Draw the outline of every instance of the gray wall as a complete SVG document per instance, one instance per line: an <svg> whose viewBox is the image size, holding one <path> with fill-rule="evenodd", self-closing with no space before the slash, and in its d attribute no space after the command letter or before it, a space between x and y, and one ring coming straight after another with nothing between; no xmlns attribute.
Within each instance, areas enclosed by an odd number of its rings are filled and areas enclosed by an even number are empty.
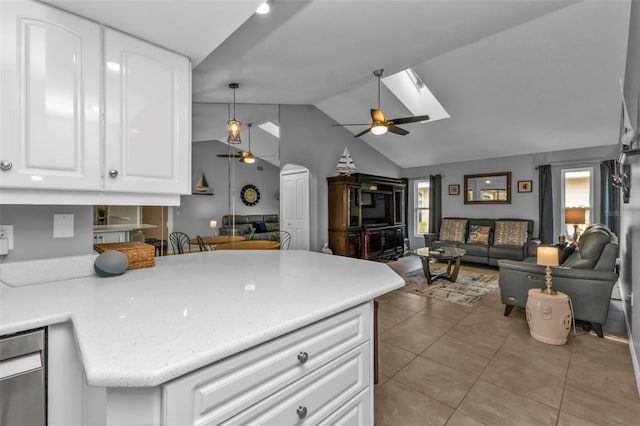
<svg viewBox="0 0 640 426"><path fill-rule="evenodd" d="M599 190L599 163L604 160L618 157L617 147L612 145L574 150L558 151L533 155L516 156L404 169L402 175L410 179L409 190L409 234L412 240L412 248L424 247L424 238L415 236L413 182L417 179L426 178L430 175L441 174L443 187L442 210L443 216L489 218L514 218L531 219L535 221L534 236L538 236L538 172L536 166L544 164L551 164L554 183L554 197L555 217L560 217L560 169L568 167L592 166L594 170L594 188L597 194ZM464 174L471 174L501 172L508 172L512 172L512 185L511 204L490 204L486 205L464 204ZM521 180L533 180L533 191L529 193L517 193L517 183ZM460 184L460 195L448 195L448 185ZM594 198L594 221L599 221L599 197ZM562 233L558 222L556 226L555 238Z"/></svg>
<svg viewBox="0 0 640 426"><path fill-rule="evenodd" d="M14 225L14 249L10 250L4 262L12 262L26 260L81 255L93 253L93 206L42 206L0 205L0 225ZM55 213L74 214L74 238L53 238L53 217Z"/></svg>
<svg viewBox="0 0 640 426"><path fill-rule="evenodd" d="M237 159L218 158L217 154L228 154L228 146L218 141L194 142L192 149L192 185L194 185L203 172L209 184L213 189L214 195L187 195L181 196L180 206L173 208L173 223L172 230L183 232L192 237L199 235L210 235L209 220L218 220L218 226L222 226L222 216L235 209L235 214L279 214L279 168L265 161L259 159L253 164L240 163ZM246 206L240 199L241 188L246 184L253 184L259 188L261 196L259 203L254 206ZM232 185L229 185L230 179L229 167L232 167ZM230 188L232 193L231 206L229 200L229 192Z"/></svg>
<svg viewBox="0 0 640 426"><path fill-rule="evenodd" d="M289 164L295 164L308 168L311 174L311 178L317 182L317 206L312 205L316 212L316 217L311 213L311 235L310 246L312 251L319 251L323 243L328 241L328 208L327 177L336 175L336 165L345 148L348 147L358 172L393 177L400 177L401 170L398 166L343 128L331 126L336 122L313 106L287 105L282 105L280 110L281 134L280 157L282 166ZM313 229L317 230L317 235L314 235Z"/></svg>
<svg viewBox="0 0 640 426"><path fill-rule="evenodd" d="M640 315L633 315L632 305L639 306L640 300L640 265L638 261L640 250L640 158L634 157L631 166L631 195L629 204L622 204L621 215L621 230L620 234L622 264L621 273L621 291L624 298L626 311L631 330L632 354L635 358L637 367L640 360ZM627 57L624 91L632 123L637 131L640 126L640 1L633 1L631 7L630 28ZM640 371L636 371L636 378L640 383ZM640 148L640 142L636 142L634 148ZM636 262L631 261L635 255Z"/></svg>

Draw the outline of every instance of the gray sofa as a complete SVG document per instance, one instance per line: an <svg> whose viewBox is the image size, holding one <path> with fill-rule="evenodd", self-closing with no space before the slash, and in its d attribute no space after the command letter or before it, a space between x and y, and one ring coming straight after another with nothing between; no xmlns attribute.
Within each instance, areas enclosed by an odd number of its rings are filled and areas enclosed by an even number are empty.
<svg viewBox="0 0 640 426"><path fill-rule="evenodd" d="M503 259L522 260L535 254L535 249L540 242L532 238L534 220L502 218L498 219L484 218L456 218L452 217L442 219L439 233L425 234L425 245L433 249L444 247L457 247L466 250L466 255L462 257L462 261L493 265L497 265L498 260Z"/></svg>
<svg viewBox="0 0 640 426"><path fill-rule="evenodd" d="M280 235L279 230L279 214L269 214L267 215L225 215L222 219L222 226L219 230L220 235L233 235L242 236L249 240L264 240L275 239L279 240ZM235 216L235 230L232 225Z"/></svg>
<svg viewBox="0 0 640 426"><path fill-rule="evenodd" d="M615 268L615 264L618 253L618 239L605 225L599 224L590 227L582 234L576 246L568 246L561 255L559 267L552 268L552 286L554 290L565 293L571 298L575 319L586 323L585 329L593 328L599 336L603 337L602 324L606 322L613 288L618 278ZM498 264L500 272L499 282L502 302L505 306L505 316L509 315L514 306L526 307L529 288L543 288L545 284L545 273L544 266L535 264L535 257L522 262L510 260L500 260ZM575 250L563 261L563 256L573 248Z"/></svg>

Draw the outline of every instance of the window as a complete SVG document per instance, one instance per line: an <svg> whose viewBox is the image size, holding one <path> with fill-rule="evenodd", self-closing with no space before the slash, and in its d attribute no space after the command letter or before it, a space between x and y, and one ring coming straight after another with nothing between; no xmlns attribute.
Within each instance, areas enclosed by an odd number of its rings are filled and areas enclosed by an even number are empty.
<svg viewBox="0 0 640 426"><path fill-rule="evenodd" d="M562 233L572 239L574 235L574 224L565 223L565 219L564 212L566 208L585 208L585 224L578 224L578 233L581 234L589 225L593 219L593 170L590 166L586 168L562 169L562 212L561 216L562 228Z"/></svg>
<svg viewBox="0 0 640 426"><path fill-rule="evenodd" d="M416 180L414 184L415 224L416 236L420 236L429 232L429 201L430 187L429 180Z"/></svg>

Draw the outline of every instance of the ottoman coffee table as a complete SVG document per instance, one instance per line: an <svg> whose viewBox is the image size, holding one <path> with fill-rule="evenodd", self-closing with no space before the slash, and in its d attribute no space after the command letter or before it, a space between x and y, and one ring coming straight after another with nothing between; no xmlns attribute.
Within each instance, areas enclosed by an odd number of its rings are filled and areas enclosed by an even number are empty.
<svg viewBox="0 0 640 426"><path fill-rule="evenodd" d="M428 247L415 249L413 253L421 258L421 259L425 276L429 285L437 278L446 278L455 283L460 268L461 258L466 254L466 250L453 247L446 247L435 249L431 249ZM447 271L445 272L433 274L431 273L429 264L432 259L437 260L447 260Z"/></svg>

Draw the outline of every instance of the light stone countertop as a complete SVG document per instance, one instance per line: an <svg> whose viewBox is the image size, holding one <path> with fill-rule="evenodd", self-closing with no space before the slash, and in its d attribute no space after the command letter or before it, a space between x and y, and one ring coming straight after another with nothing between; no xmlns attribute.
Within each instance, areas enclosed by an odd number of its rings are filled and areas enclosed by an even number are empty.
<svg viewBox="0 0 640 426"><path fill-rule="evenodd" d="M385 264L305 251L217 251L156 258L156 267L128 271L119 277L101 278L96 275L55 282L17 287L0 284L0 335L71 320L88 383L92 386L121 387L145 387L157 385L241 351L367 301L404 285L404 280Z"/></svg>

